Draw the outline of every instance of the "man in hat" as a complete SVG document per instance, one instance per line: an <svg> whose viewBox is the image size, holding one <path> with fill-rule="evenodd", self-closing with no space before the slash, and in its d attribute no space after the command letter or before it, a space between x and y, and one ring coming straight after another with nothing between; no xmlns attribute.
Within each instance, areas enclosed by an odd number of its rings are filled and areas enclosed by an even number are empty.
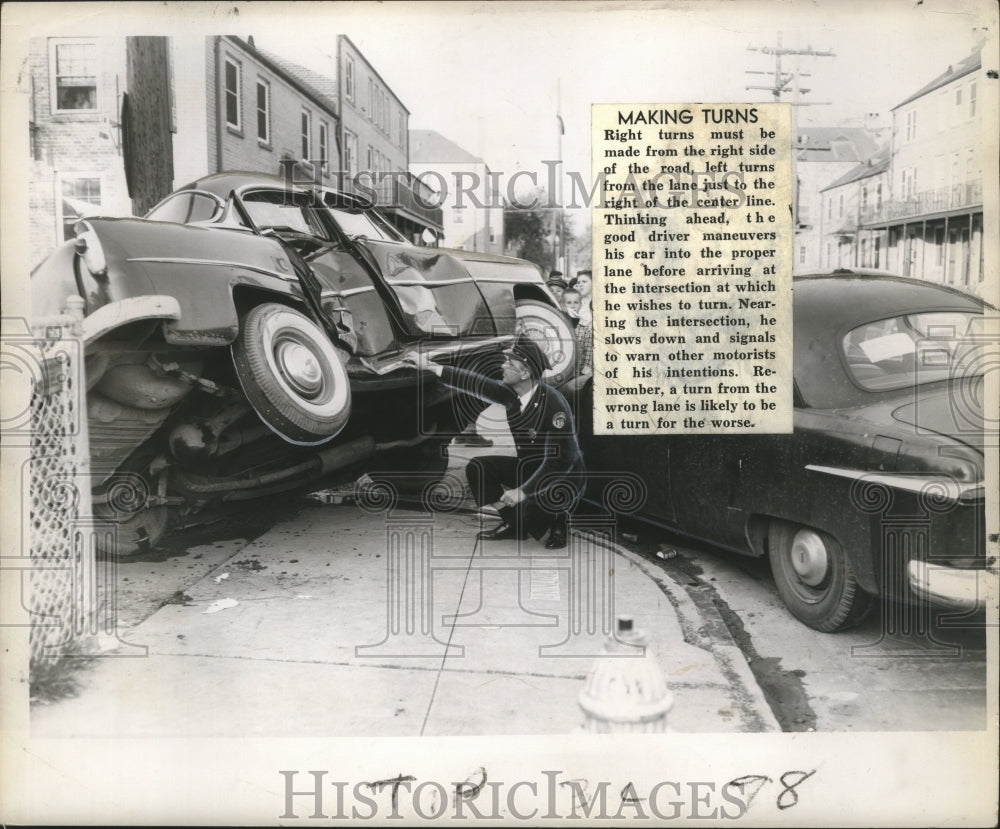
<svg viewBox="0 0 1000 829"><path fill-rule="evenodd" d="M479 456L466 465L466 475L478 505L500 503L501 524L479 533L479 538L490 540L525 539L529 533L539 540L548 530L547 550L566 547L566 527L568 516L583 490L585 470L571 411L565 398L558 391L542 381L543 372L551 366L542 348L528 336L520 334L505 352L501 381L473 372L434 363L423 353L410 360L420 369L432 371L447 385L505 407L507 420L517 451L517 456Z"/></svg>
<svg viewBox="0 0 1000 829"><path fill-rule="evenodd" d="M556 270L552 270L546 282L546 284L562 308L563 306L563 295L565 291L569 286L569 282L564 279L562 272Z"/></svg>

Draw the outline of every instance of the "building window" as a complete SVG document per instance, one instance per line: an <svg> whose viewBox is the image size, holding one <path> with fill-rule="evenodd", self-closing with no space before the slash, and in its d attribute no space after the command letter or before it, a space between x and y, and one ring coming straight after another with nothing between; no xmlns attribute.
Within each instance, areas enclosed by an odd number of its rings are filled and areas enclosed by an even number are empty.
<svg viewBox="0 0 1000 829"><path fill-rule="evenodd" d="M328 171L329 158L328 153L328 126L326 122L321 121L319 128L319 159L321 171L325 173Z"/></svg>
<svg viewBox="0 0 1000 829"><path fill-rule="evenodd" d="M882 203L882 184L883 183L879 182L876 187L876 200L875 209L880 210Z"/></svg>
<svg viewBox="0 0 1000 829"><path fill-rule="evenodd" d="M225 61L224 80L225 85L224 92L224 100L226 120L226 124L236 129L241 129L241 65L230 57L226 57Z"/></svg>
<svg viewBox="0 0 1000 829"><path fill-rule="evenodd" d="M307 109L303 109L301 113L301 158L306 161L310 161L312 157L311 130L311 125L312 119L311 112Z"/></svg>
<svg viewBox="0 0 1000 829"><path fill-rule="evenodd" d="M962 88L960 87L955 89L955 100L954 102L956 107L961 107L962 103Z"/></svg>
<svg viewBox="0 0 1000 829"><path fill-rule="evenodd" d="M406 130L405 123L405 117L402 111L400 112L398 117L399 137L399 146L401 149L405 149Z"/></svg>
<svg viewBox="0 0 1000 829"><path fill-rule="evenodd" d="M464 208L454 208L452 212L453 223L458 224L463 222Z"/></svg>
<svg viewBox="0 0 1000 829"><path fill-rule="evenodd" d="M916 138L917 122L917 114L915 110L909 110L906 115L906 141L911 141Z"/></svg>
<svg viewBox="0 0 1000 829"><path fill-rule="evenodd" d="M353 103L355 99L355 67L353 59L347 58L345 65L345 93L347 98Z"/></svg>
<svg viewBox="0 0 1000 829"><path fill-rule="evenodd" d="M833 206L833 201L832 196L827 197L827 218L832 220Z"/></svg>
<svg viewBox="0 0 1000 829"><path fill-rule="evenodd" d="M976 115L977 90L977 86L975 82L970 84L969 93L969 117L972 118Z"/></svg>
<svg viewBox="0 0 1000 829"><path fill-rule="evenodd" d="M905 200L914 197L916 193L916 167L909 167L902 170L902 177L901 184L902 198Z"/></svg>
<svg viewBox="0 0 1000 829"><path fill-rule="evenodd" d="M269 82L258 78L257 83L257 99L256 103L257 123L257 136L259 141L265 144L269 144L271 139L270 130L270 106L271 94Z"/></svg>
<svg viewBox="0 0 1000 829"><path fill-rule="evenodd" d="M75 237L74 224L84 217L98 214L101 203L101 181L98 175L87 174L87 175L61 176L60 189L61 200L60 209L60 220L62 227L62 240L67 240Z"/></svg>
<svg viewBox="0 0 1000 829"><path fill-rule="evenodd" d="M375 105L375 90L373 80L369 78L368 88L369 92L369 98L368 115L371 120L374 121L376 116Z"/></svg>
<svg viewBox="0 0 1000 829"><path fill-rule="evenodd" d="M799 248L799 264L805 264L806 258L807 249L805 245L801 245ZM491 242L493 240L491 234Z"/></svg>
<svg viewBox="0 0 1000 829"><path fill-rule="evenodd" d="M51 87L56 91L53 100L53 112L95 111L98 107L97 96L98 56L96 43L72 39L64 39L51 42L50 51L50 71L52 79Z"/></svg>
<svg viewBox="0 0 1000 829"><path fill-rule="evenodd" d="M343 157L344 168L348 175L354 175L356 171L357 161L357 136L348 130L344 130L344 144L343 148L344 158Z"/></svg>
<svg viewBox="0 0 1000 829"><path fill-rule="evenodd" d="M840 193L838 201L838 217L842 218L844 214L844 195Z"/></svg>

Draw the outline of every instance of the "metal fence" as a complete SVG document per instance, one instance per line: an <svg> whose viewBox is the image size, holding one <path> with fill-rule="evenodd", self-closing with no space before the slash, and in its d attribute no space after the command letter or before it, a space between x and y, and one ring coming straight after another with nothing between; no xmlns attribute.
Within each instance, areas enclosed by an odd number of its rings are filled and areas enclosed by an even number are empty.
<svg viewBox="0 0 1000 829"><path fill-rule="evenodd" d="M71 298L65 316L32 322L33 346L38 361L32 380L30 411L30 444L28 504L31 569L28 582L28 608L32 616L29 639L31 671L86 650L86 638L95 632L95 558L90 486L81 298Z"/></svg>

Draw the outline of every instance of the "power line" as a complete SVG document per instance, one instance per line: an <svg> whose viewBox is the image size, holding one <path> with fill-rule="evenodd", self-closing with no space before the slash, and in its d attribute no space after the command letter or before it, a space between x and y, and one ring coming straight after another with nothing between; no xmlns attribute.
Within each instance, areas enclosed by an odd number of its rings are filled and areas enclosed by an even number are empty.
<svg viewBox="0 0 1000 829"><path fill-rule="evenodd" d="M774 69L769 71L753 70L745 70L745 74L766 75L773 77L770 85L746 85L746 90L765 90L770 92L776 102L780 102L783 94L792 93L791 103L796 106L827 105L831 102L804 102L799 100L799 96L808 93L812 89L800 87L800 78L811 77L811 73L799 72L797 57L801 56L814 57L835 57L833 50L817 50L809 46L802 48L791 48L782 46L782 33L778 31L776 46L747 46L748 51L774 56ZM783 68L782 59L789 56L796 57L795 64L791 71Z"/></svg>

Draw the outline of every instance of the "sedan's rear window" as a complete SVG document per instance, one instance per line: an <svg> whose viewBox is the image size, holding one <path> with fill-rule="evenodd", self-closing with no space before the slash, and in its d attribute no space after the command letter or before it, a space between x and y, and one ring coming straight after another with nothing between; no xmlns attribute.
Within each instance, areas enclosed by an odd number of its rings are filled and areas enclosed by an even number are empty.
<svg viewBox="0 0 1000 829"><path fill-rule="evenodd" d="M180 223L207 222L215 218L222 208L222 204L213 195L195 191L182 191L170 195L148 213L145 218L153 220Z"/></svg>
<svg viewBox="0 0 1000 829"><path fill-rule="evenodd" d="M981 373L982 368L977 356L982 346L983 319L980 315L958 312L930 312L898 316L865 324L850 331L844 336L842 345L845 362L854 381L865 390L875 391L897 389L938 380Z"/></svg>

